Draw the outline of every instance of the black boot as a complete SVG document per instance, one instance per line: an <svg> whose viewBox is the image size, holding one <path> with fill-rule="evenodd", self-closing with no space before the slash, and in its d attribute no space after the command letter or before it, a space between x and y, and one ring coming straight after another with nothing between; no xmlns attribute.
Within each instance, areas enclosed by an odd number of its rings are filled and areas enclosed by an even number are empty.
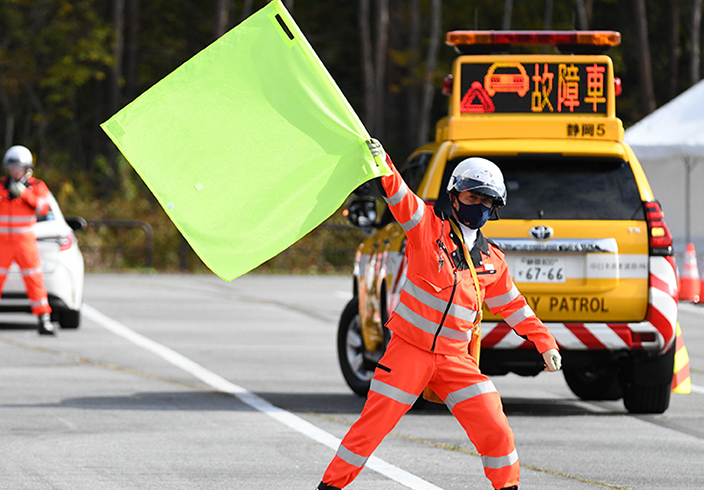
<svg viewBox="0 0 704 490"><path fill-rule="evenodd" d="M56 335L56 327L51 323L49 314L43 314L38 316L38 333L41 335Z"/></svg>
<svg viewBox="0 0 704 490"><path fill-rule="evenodd" d="M500 490L518 490L518 486L515 485L510 487L505 487Z"/></svg>
<svg viewBox="0 0 704 490"><path fill-rule="evenodd" d="M331 486L321 482L316 489L317 490L342 490L337 487Z"/></svg>

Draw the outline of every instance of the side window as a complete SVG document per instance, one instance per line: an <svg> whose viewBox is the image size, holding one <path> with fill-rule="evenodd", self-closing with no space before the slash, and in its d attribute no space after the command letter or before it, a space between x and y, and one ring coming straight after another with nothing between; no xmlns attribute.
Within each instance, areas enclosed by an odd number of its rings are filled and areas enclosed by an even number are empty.
<svg viewBox="0 0 704 490"><path fill-rule="evenodd" d="M461 157L447 162L444 170L437 201L435 205L436 209L442 210L445 214L450 215L452 214L452 209L450 203L449 196L446 190L452 174L455 168L466 157Z"/></svg>
<svg viewBox="0 0 704 490"><path fill-rule="evenodd" d="M426 171L433 153L422 153L412 157L404 163L400 170L401 175L408 186L415 192L418 188Z"/></svg>
<svg viewBox="0 0 704 490"><path fill-rule="evenodd" d="M55 220L55 216L53 210L50 209L47 214L43 216L39 215L37 215L37 222L50 221L51 221Z"/></svg>
<svg viewBox="0 0 704 490"><path fill-rule="evenodd" d="M430 161L433 154L430 152L426 152L417 154L405 161L403 165L398 169L409 188L416 192L427 170ZM381 219L381 227L395 220L387 207Z"/></svg>

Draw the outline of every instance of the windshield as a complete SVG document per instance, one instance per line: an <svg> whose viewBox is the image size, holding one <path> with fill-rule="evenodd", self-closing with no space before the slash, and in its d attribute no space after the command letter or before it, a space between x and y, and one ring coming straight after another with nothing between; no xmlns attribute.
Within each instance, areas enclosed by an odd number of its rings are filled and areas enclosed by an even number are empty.
<svg viewBox="0 0 704 490"><path fill-rule="evenodd" d="M623 160L612 158L576 157L564 157L560 155L521 155L509 157L487 157L502 169L507 189L507 205L499 210L501 219L565 219L612 220L645 220L644 210L634 176L629 164ZM455 166L465 157L448 161L437 205L449 210L449 198L444 190Z"/></svg>

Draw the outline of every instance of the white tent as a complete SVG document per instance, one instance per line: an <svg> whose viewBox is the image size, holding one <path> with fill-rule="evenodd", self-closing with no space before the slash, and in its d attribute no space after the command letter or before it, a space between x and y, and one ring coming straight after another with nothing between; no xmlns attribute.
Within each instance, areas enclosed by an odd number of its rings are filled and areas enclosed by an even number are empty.
<svg viewBox="0 0 704 490"><path fill-rule="evenodd" d="M656 198L663 206L666 221L673 235L676 252L683 252L688 242L694 243L699 253L704 251L704 81L701 81L674 99L641 120L625 132L625 140L633 149L644 169Z"/></svg>

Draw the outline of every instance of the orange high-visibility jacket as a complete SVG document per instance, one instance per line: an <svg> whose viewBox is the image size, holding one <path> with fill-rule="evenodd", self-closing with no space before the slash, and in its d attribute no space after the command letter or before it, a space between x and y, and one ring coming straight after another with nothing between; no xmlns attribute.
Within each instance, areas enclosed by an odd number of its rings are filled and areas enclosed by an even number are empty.
<svg viewBox="0 0 704 490"><path fill-rule="evenodd" d="M45 215L49 210L49 204L47 198L49 192L45 182L31 177L27 179L26 188L20 197L11 198L8 188L9 179L5 177L0 180L0 241L6 241L16 239L25 239L30 238L34 240L33 227L37 220L37 215Z"/></svg>
<svg viewBox="0 0 704 490"><path fill-rule="evenodd" d="M386 194L384 198L395 218L405 231L408 239L406 250L408 261L407 277L398 303L386 325L395 335L422 349L445 355L460 355L467 352L472 331L481 307L478 303L475 284L461 249L460 238L453 232L447 216L437 212L409 189L387 155L387 162L393 171L392 175L380 178ZM540 353L557 348L555 340L543 323L539 320L513 283L502 250L488 242L478 231L475 246L470 253L478 276L482 298L493 314L500 314L517 334L533 342Z"/></svg>

